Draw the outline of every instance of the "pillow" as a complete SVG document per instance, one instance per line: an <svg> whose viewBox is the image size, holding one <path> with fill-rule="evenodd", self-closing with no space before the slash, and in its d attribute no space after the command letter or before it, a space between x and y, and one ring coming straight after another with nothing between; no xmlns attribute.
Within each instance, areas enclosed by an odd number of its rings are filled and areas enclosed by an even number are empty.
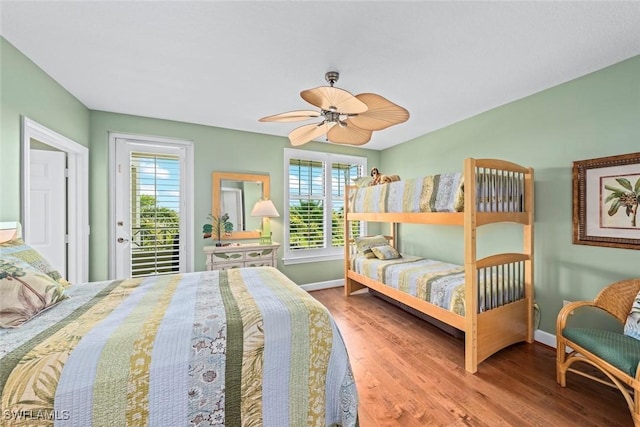
<svg viewBox="0 0 640 427"><path fill-rule="evenodd" d="M15 229L1 229L0 227L0 242L3 242L11 240L16 238L17 236L17 230Z"/></svg>
<svg viewBox="0 0 640 427"><path fill-rule="evenodd" d="M373 236L361 237L355 239L356 247L358 253L363 255L367 258L376 258L375 254L372 252L371 248L375 247L388 245L388 241L384 236L380 235Z"/></svg>
<svg viewBox="0 0 640 427"><path fill-rule="evenodd" d="M360 188L369 186L373 180L373 178L369 176L364 176L362 177L356 178L352 179L352 180L354 184L355 185Z"/></svg>
<svg viewBox="0 0 640 427"><path fill-rule="evenodd" d="M389 245L373 247L371 249L375 256L379 259L383 260L400 258L401 256L396 249Z"/></svg>
<svg viewBox="0 0 640 427"><path fill-rule="evenodd" d="M640 340L640 291L636 296L630 312L627 318L624 328L624 334Z"/></svg>
<svg viewBox="0 0 640 427"><path fill-rule="evenodd" d="M18 327L41 312L55 305L68 297L65 293L63 285L21 259L13 256L1 256L0 261L0 328L14 328Z"/></svg>
<svg viewBox="0 0 640 427"><path fill-rule="evenodd" d="M45 258L34 249L24 242L22 238L18 238L6 242L0 243L0 257L9 256L18 258L26 262L35 268L46 274L54 280L66 285L68 283L55 268L53 268Z"/></svg>

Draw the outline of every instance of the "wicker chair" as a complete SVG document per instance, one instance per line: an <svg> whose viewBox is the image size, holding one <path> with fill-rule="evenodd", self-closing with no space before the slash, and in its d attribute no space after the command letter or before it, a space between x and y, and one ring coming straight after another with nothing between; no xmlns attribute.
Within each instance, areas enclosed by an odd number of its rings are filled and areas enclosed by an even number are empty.
<svg viewBox="0 0 640 427"><path fill-rule="evenodd" d="M568 316L574 310L588 305L606 311L624 325L634 300L640 289L640 278L616 282L603 289L593 301L577 301L564 306L558 315L556 327L557 349L557 358L556 365L557 381L562 387L566 387L566 372L573 372L606 385L618 388L623 395L630 409L635 426L640 427L640 344L640 340L615 332L593 329L566 327ZM578 361L588 363L603 372L610 381L603 380L573 367L573 363ZM567 354L565 349L568 345L573 351Z"/></svg>

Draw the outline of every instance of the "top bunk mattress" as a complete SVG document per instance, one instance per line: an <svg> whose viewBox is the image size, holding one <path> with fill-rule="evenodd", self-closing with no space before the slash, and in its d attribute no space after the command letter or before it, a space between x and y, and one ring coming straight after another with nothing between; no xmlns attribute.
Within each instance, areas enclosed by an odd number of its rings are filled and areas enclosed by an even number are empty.
<svg viewBox="0 0 640 427"><path fill-rule="evenodd" d="M348 194L349 213L426 213L435 212L454 213L463 211L465 201L464 174L460 172L425 176L378 185L351 188ZM471 178L475 183L475 194L471 196L475 202L476 212L524 212L525 173L483 168L477 168Z"/></svg>
<svg viewBox="0 0 640 427"><path fill-rule="evenodd" d="M362 187L355 190L350 208L350 212L369 213L428 212L459 212L463 210L464 195L463 190L463 173L445 173L397 181L386 184Z"/></svg>

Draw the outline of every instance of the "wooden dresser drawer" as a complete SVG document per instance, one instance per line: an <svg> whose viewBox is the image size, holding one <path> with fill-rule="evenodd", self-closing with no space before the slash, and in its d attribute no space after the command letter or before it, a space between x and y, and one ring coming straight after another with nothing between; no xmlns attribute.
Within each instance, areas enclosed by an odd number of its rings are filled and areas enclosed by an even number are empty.
<svg viewBox="0 0 640 427"><path fill-rule="evenodd" d="M221 262L213 265L216 268L207 269L210 270L224 270L245 267L244 262Z"/></svg>
<svg viewBox="0 0 640 427"><path fill-rule="evenodd" d="M279 243L265 244L250 243L230 246L205 246L203 249L206 256L206 268L208 271L213 270L223 270L231 268L267 266L277 267L276 257Z"/></svg>
<svg viewBox="0 0 640 427"><path fill-rule="evenodd" d="M271 259L265 259L259 260L261 259L257 259L253 260L247 260L244 262L244 266L247 267L270 266L273 266L272 263Z"/></svg>
<svg viewBox="0 0 640 427"><path fill-rule="evenodd" d="M245 261L251 261L270 260L274 257L274 253L277 249L269 248L262 248L264 249L251 250L244 253L245 257Z"/></svg>
<svg viewBox="0 0 640 427"><path fill-rule="evenodd" d="M211 262L229 262L233 261L236 262L240 262L244 261L245 257L245 253L241 251L227 251L223 252L211 252Z"/></svg>

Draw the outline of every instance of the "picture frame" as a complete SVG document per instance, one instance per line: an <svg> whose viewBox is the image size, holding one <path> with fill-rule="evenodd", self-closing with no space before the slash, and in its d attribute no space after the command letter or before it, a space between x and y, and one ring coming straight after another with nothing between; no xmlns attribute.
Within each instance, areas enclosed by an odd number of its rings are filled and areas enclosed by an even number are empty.
<svg viewBox="0 0 640 427"><path fill-rule="evenodd" d="M577 161L573 161L573 243L578 244L640 250L640 153L627 154Z"/></svg>

